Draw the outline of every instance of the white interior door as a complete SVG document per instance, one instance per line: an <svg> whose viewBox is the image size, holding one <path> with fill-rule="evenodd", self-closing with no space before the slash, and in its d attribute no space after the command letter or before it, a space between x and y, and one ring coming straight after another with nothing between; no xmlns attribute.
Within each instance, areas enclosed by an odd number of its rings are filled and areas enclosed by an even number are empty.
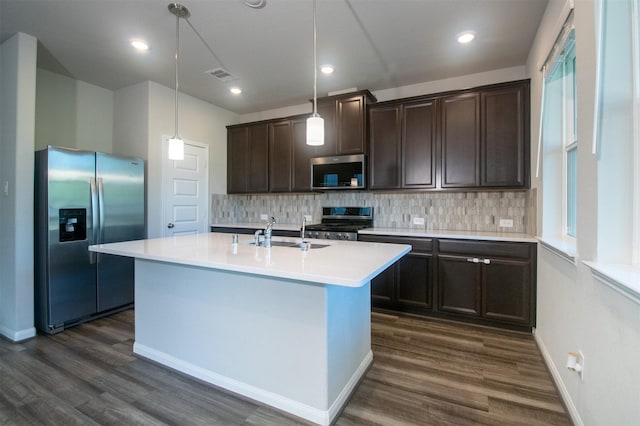
<svg viewBox="0 0 640 426"><path fill-rule="evenodd" d="M166 160L164 183L165 192L164 203L164 211L165 225L164 236L170 236L201 233L208 231L208 145L185 141L184 147L184 160L176 161L167 159L167 148L168 138L163 138L165 149L163 150Z"/></svg>

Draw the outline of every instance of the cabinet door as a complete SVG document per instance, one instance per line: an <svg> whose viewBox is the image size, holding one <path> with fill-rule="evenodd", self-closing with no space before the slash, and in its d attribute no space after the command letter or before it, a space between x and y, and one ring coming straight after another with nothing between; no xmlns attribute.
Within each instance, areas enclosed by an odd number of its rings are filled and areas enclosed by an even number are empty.
<svg viewBox="0 0 640 426"><path fill-rule="evenodd" d="M238 127L228 129L227 136L227 191L229 194L236 193L243 193L247 191L247 178L248 156L248 127Z"/></svg>
<svg viewBox="0 0 640 426"><path fill-rule="evenodd" d="M269 148L268 137L269 133L267 124L249 125L248 155L247 186L247 192L268 192L268 174Z"/></svg>
<svg viewBox="0 0 640 426"><path fill-rule="evenodd" d="M338 99L336 102L337 113L336 122L336 127L338 146L338 155L359 154L366 153L365 146L365 115L366 109L365 97L361 95L343 99Z"/></svg>
<svg viewBox="0 0 640 426"><path fill-rule="evenodd" d="M490 258L490 264L482 264L482 313L485 318L527 324L531 324L531 314L530 310L531 302L530 262L523 260L496 259Z"/></svg>
<svg viewBox="0 0 640 426"><path fill-rule="evenodd" d="M292 191L297 192L307 192L311 191L311 174L310 161L316 154L316 148L306 144L306 118L301 118L292 121L293 151L292 180Z"/></svg>
<svg viewBox="0 0 640 426"><path fill-rule="evenodd" d="M325 136L324 145L316 147L314 147L315 153L313 157L332 156L337 154L336 123L336 103L334 99L330 100L318 101L317 107L319 115L324 119L324 134Z"/></svg>
<svg viewBox="0 0 640 426"><path fill-rule="evenodd" d="M292 124L290 120L279 122L269 124L269 192L291 192L292 152Z"/></svg>
<svg viewBox="0 0 640 426"><path fill-rule="evenodd" d="M394 301L394 292L396 277L396 264L389 267L373 279L371 281L371 291L372 305L378 307L391 307Z"/></svg>
<svg viewBox="0 0 640 426"><path fill-rule="evenodd" d="M479 153L480 120L479 107L479 93L469 93L443 98L442 103L441 147L442 152L441 165L441 188L473 187L478 185L479 175L478 165Z"/></svg>
<svg viewBox="0 0 640 426"><path fill-rule="evenodd" d="M432 285L432 255L423 253L410 252L398 262L397 293L397 301L399 305L403 305L428 309L432 309L432 297L431 293Z"/></svg>
<svg viewBox="0 0 640 426"><path fill-rule="evenodd" d="M404 105L403 109L402 144L402 187L407 188L435 188L435 161L436 133L436 104L435 100L424 102Z"/></svg>
<svg viewBox="0 0 640 426"><path fill-rule="evenodd" d="M527 187L529 183L529 146L528 127L526 119L528 112L528 84L482 92L482 114L483 132L481 144L481 173L480 186L487 187Z"/></svg>
<svg viewBox="0 0 640 426"><path fill-rule="evenodd" d="M439 311L455 313L476 316L480 316L481 312L480 286L481 274L480 264L468 262L467 257L446 255L440 254L438 257L438 292L439 296L438 307Z"/></svg>
<svg viewBox="0 0 640 426"><path fill-rule="evenodd" d="M369 189L391 189L400 188L400 169L401 161L400 157L401 153L400 135L400 114L401 106L397 105L395 106L379 107L370 108L369 113L370 144L369 165L370 172L369 181Z"/></svg>

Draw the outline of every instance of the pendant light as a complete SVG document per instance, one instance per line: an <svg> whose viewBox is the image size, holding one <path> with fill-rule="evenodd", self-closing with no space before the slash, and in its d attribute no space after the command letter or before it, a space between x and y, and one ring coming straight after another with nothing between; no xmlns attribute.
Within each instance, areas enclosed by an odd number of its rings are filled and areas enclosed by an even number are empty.
<svg viewBox="0 0 640 426"><path fill-rule="evenodd" d="M176 16L176 39L175 62L175 121L174 136L169 140L168 153L168 158L171 160L184 160L184 141L179 137L178 130L178 105L179 85L178 74L179 52L179 24L180 18L188 18L190 14L189 10L183 5L176 3L170 3L167 8L172 14Z"/></svg>
<svg viewBox="0 0 640 426"><path fill-rule="evenodd" d="M316 24L316 0L313 0L313 56L314 76L313 89L314 93L313 104L313 112L306 122L306 144L308 145L317 146L324 145L324 121L317 112L317 42L316 31L317 33Z"/></svg>

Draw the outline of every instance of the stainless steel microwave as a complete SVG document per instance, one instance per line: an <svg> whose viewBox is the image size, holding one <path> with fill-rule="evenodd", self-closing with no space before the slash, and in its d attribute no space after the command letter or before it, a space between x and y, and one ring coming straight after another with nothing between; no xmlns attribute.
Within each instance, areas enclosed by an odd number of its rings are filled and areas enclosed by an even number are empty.
<svg viewBox="0 0 640 426"><path fill-rule="evenodd" d="M311 163L311 175L312 189L316 190L359 189L366 189L366 156L362 154L357 155L350 155L312 158Z"/></svg>

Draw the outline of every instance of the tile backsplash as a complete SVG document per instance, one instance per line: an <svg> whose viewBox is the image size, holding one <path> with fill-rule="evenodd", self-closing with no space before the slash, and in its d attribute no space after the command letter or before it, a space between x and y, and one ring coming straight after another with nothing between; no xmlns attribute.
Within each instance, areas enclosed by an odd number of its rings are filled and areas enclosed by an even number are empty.
<svg viewBox="0 0 640 426"><path fill-rule="evenodd" d="M386 228L408 228L432 230L477 231L492 231L526 233L535 236L535 218L528 217L535 211L535 197L530 195L528 191L464 192L440 192L406 193L399 194L349 191L308 194L262 194L242 195L212 194L211 207L211 223L220 224L249 223L259 223L261 214L273 216L282 224L300 224L304 215L313 215L312 223L319 223L321 219L321 207L352 206L357 207L372 206L374 210L374 226ZM513 227L499 227L501 219L513 220ZM424 218L424 225L413 225L416 217Z"/></svg>

